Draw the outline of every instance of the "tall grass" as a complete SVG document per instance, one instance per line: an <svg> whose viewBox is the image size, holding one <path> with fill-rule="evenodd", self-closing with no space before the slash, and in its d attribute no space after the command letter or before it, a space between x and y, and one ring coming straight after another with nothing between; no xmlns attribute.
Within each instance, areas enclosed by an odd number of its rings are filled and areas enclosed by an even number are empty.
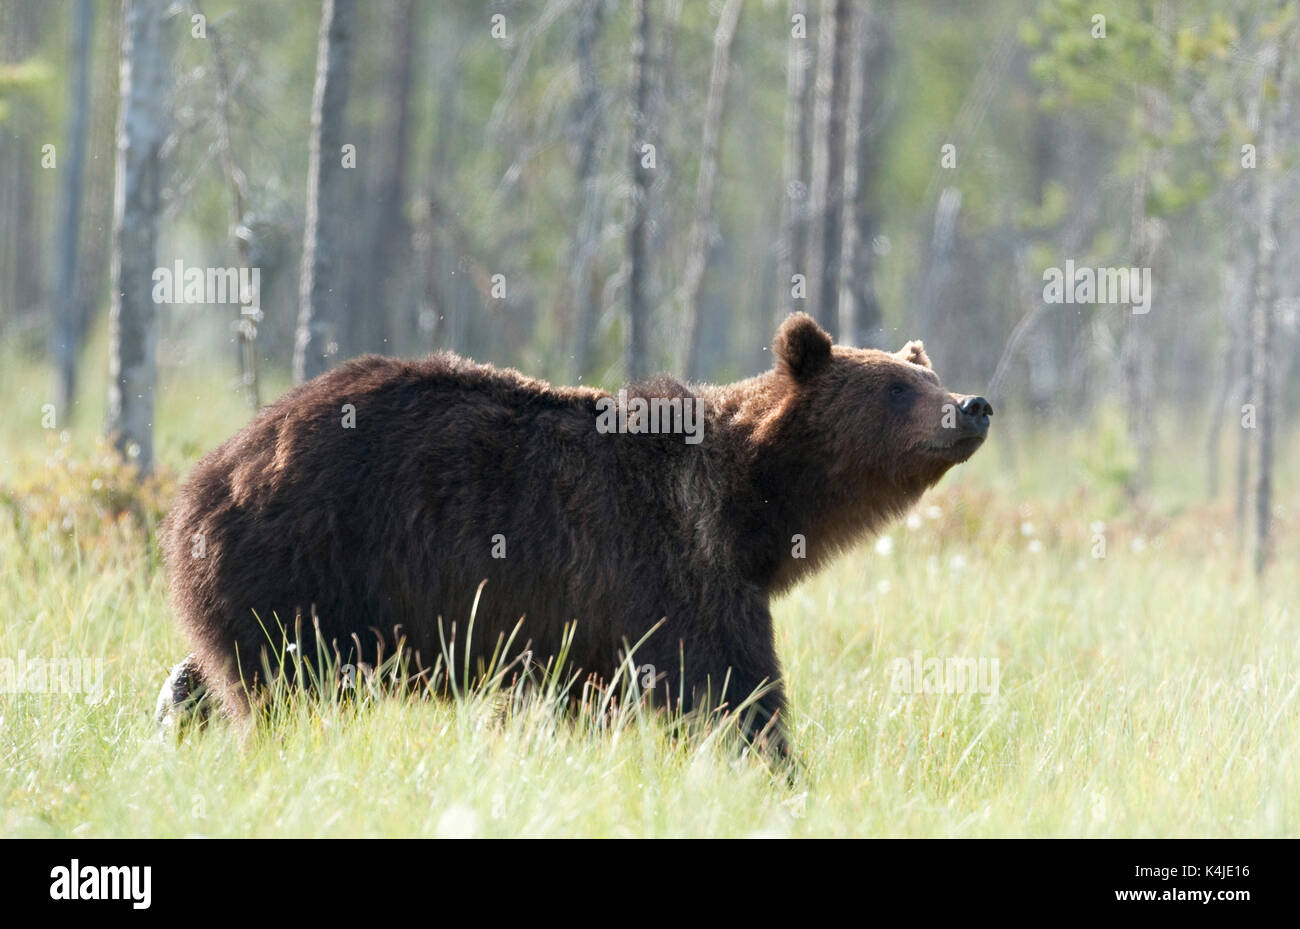
<svg viewBox="0 0 1300 929"><path fill-rule="evenodd" d="M1277 558L1264 586L1257 586L1239 555L1227 503L1198 503L1196 481L1167 466L1152 508L1129 507L1116 480L1087 461L1102 442L1037 435L1016 447L1012 471L994 443L952 475L882 541L868 543L776 605L778 648L784 661L799 774L788 780L739 750L723 726L697 726L683 734L627 698L591 714L560 712L561 695L542 687L525 696L482 687L451 699L319 699L284 693L267 722L247 729L219 722L178 742L155 735L149 716L161 679L186 650L166 607L165 582L149 532L184 467L247 418L235 389L209 372L169 369L159 409L160 478L143 492L95 444L94 396L65 436L39 428L46 374L6 360L0 382L14 416L0 420L0 659L75 657L102 660L102 686L92 694L0 694L0 833L7 836L804 835L1296 835L1300 830L1300 649L1298 547L1292 525L1283 517ZM918 653L924 658L997 659L997 693L903 693L890 668Z"/></svg>

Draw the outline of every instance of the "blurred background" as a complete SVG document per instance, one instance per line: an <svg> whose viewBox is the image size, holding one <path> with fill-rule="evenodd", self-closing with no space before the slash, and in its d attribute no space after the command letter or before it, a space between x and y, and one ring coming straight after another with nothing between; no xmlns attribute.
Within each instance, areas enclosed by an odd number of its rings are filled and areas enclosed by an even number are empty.
<svg viewBox="0 0 1300 929"><path fill-rule="evenodd" d="M1297 392L1296 92L1297 4L1232 0L965 3L822 0L538 0L531 2L288 0L271 4L3 0L0 4L0 368L4 481L41 481L41 463L104 434L137 472L180 471L294 382L365 351L414 356L444 348L558 382L610 387L661 370L693 380L729 381L765 370L775 324L795 308L811 313L843 343L891 348L920 337L948 387L989 396L997 409L994 438L978 466L1027 497L1088 491L1106 499L1089 513L1173 514L1194 505L1262 571L1287 523ZM1044 272L1072 266L1150 271L1149 306L1045 300ZM255 301L157 303L154 269L258 268Z"/></svg>

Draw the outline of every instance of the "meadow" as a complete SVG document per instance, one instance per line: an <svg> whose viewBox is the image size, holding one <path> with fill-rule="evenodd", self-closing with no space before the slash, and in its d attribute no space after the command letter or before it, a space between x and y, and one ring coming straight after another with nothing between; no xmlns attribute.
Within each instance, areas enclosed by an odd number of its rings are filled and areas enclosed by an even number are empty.
<svg viewBox="0 0 1300 929"><path fill-rule="evenodd" d="M566 718L541 696L504 715L492 694L451 701L287 699L269 723L246 733L221 722L179 741L157 736L150 717L161 680L187 649L168 615L165 578L151 533L187 467L249 416L226 371L165 366L156 421L160 474L142 487L100 442L102 395L89 391L74 422L41 428L48 372L0 346L0 391L8 411L0 423L0 656L98 660L103 682L92 693L0 693L0 835L23 836L1291 836L1300 833L1300 632L1296 484L1282 473L1276 558L1262 586L1239 552L1229 493L1205 500L1200 435L1165 423L1154 493L1139 507L1123 494L1124 444L1118 418L1102 412L1090 430L1037 432L1000 410L987 448L943 480L910 517L843 558L774 606L801 773L789 780L736 749L716 726L676 739L659 719L631 708L600 720ZM905 692L892 670L912 658L976 660L998 671L994 692ZM84 384L108 380L89 362Z"/></svg>

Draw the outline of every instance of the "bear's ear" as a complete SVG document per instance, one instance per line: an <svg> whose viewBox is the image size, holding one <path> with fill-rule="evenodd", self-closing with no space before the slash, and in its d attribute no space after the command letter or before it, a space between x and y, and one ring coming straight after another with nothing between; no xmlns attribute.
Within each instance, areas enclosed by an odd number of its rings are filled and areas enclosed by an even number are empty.
<svg viewBox="0 0 1300 929"><path fill-rule="evenodd" d="M809 316L803 313L793 313L783 322L776 335L773 345L777 366L798 381L806 380L820 371L830 361L832 342L830 336Z"/></svg>
<svg viewBox="0 0 1300 929"><path fill-rule="evenodd" d="M925 351L922 341L918 340L911 340L895 355L905 361L930 369L932 363Z"/></svg>

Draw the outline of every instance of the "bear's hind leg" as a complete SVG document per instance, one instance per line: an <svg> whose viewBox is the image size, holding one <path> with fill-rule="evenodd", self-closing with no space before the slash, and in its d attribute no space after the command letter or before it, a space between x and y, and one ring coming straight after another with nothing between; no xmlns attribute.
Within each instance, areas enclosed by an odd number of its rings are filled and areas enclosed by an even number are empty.
<svg viewBox="0 0 1300 929"><path fill-rule="evenodd" d="M212 704L208 689L200 676L196 656L191 653L173 668L162 685L154 710L154 723L159 732L164 734L173 733L179 738L193 723L203 727L211 716Z"/></svg>

